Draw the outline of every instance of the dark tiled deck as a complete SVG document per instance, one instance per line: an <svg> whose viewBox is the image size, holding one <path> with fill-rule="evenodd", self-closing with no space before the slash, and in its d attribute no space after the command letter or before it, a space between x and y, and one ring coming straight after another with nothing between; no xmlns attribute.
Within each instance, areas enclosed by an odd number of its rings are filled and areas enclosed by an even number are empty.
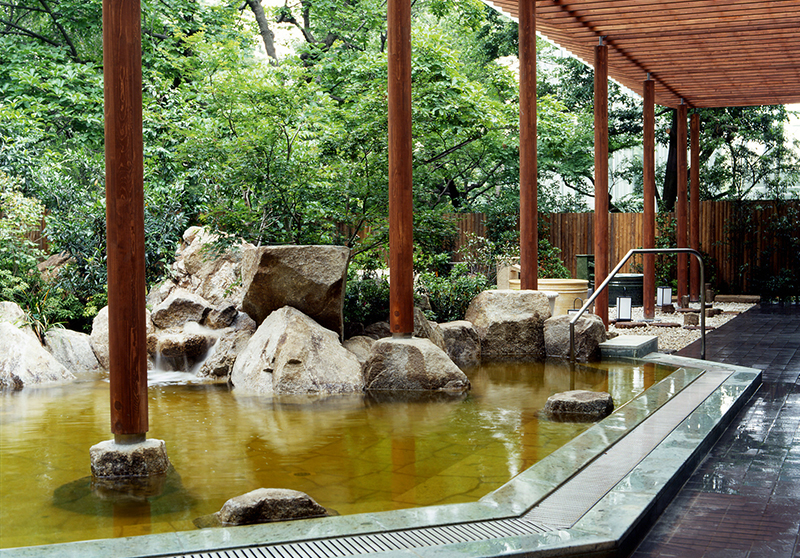
<svg viewBox="0 0 800 558"><path fill-rule="evenodd" d="M759 305L707 335L707 360L763 369L763 384L715 445L630 558L682 557L723 557L727 558L800 557L800 305ZM683 356L699 358L700 347L698 341L678 353Z"/></svg>

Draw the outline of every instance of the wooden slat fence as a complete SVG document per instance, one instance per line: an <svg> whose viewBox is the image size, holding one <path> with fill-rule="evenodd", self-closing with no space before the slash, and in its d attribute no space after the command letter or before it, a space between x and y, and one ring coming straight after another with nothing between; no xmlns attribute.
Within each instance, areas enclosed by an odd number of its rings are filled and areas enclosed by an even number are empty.
<svg viewBox="0 0 800 558"><path fill-rule="evenodd" d="M700 214L700 250L708 255L709 272L716 273L716 285L727 293L747 292L753 287L754 278L768 274L777 274L780 269L788 268L798 259L797 232L800 227L797 216L800 211L800 201L794 200L786 202L762 201L733 202L729 201L701 201ZM548 225L550 242L561 250L562 259L574 277L576 272L576 254L593 254L593 213L568 213L564 214L540 214L539 219ZM609 215L610 239L609 246L611 268L631 249L642 246L642 213L613 213ZM480 236L486 234L484 214L458 214L459 232L456 250L464 245L467 232ZM628 272L635 271L634 265L641 264L641 257L637 256L635 261L622 270ZM795 240L785 233L793 227ZM670 213L668 223L675 217Z"/></svg>

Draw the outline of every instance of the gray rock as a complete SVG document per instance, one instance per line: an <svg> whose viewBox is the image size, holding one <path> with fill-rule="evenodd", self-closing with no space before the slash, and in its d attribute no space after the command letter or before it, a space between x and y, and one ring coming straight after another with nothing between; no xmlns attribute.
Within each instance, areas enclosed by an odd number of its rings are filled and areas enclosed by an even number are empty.
<svg viewBox="0 0 800 558"><path fill-rule="evenodd" d="M546 293L530 290L492 290L485 291L474 298L466 313L465 319L473 324L480 338L482 358L513 356L524 356L530 359L544 360L546 354L544 342L544 321L550 317L549 303Z"/></svg>
<svg viewBox="0 0 800 558"><path fill-rule="evenodd" d="M373 324L368 325L364 330L364 334L369 337L375 340L392 336L391 330L389 322L383 321L381 322L377 322Z"/></svg>
<svg viewBox="0 0 800 558"><path fill-rule="evenodd" d="M6 322L0 322L0 389L20 389L25 386L37 384L55 383L74 380L75 376L42 347L37 338L26 333L10 323Z"/></svg>
<svg viewBox="0 0 800 558"><path fill-rule="evenodd" d="M699 317L700 319L699 313L684 313L683 317L684 319L684 326L699 325Z"/></svg>
<svg viewBox="0 0 800 558"><path fill-rule="evenodd" d="M416 337L429 339L437 346L443 350L447 349L446 348L442 332L439 324L428 320L420 308L416 307L414 309L414 327L413 336Z"/></svg>
<svg viewBox="0 0 800 558"><path fill-rule="evenodd" d="M573 390L556 394L549 397L544 408L544 413L561 420L580 421L599 420L613 412L614 406L611 394L604 392L594 392L582 390Z"/></svg>
<svg viewBox="0 0 800 558"><path fill-rule="evenodd" d="M94 378L103 370L91 346L90 336L84 333L58 328L53 328L45 333L45 348L68 370L78 377Z"/></svg>
<svg viewBox="0 0 800 558"><path fill-rule="evenodd" d="M376 341L372 347L370 357L364 365L364 381L366 390L385 390L434 391L441 390L464 391L470 389L470 383L466 376L445 353L428 339L418 338L387 338Z"/></svg>
<svg viewBox="0 0 800 558"><path fill-rule="evenodd" d="M230 326L232 322L236 319L239 313L235 305L231 303L227 303L212 309L208 314L205 319L204 325L213 329L222 329Z"/></svg>
<svg viewBox="0 0 800 558"><path fill-rule="evenodd" d="M32 328L27 323L25 313L17 303L6 301L2 301L0 304L0 322L6 322L15 326L25 333L38 340Z"/></svg>
<svg viewBox="0 0 800 558"><path fill-rule="evenodd" d="M156 439L148 439L143 442L134 444L116 444L114 440L110 440L98 443L90 448L90 464L93 476L101 478L140 477L166 474L170 465L164 441Z"/></svg>
<svg viewBox="0 0 800 558"><path fill-rule="evenodd" d="M225 502L217 517L222 525L240 525L327 516L326 510L306 494L298 491L286 489L271 489L261 488L231 499Z"/></svg>
<svg viewBox="0 0 800 558"><path fill-rule="evenodd" d="M575 323L575 355L577 360L583 361L596 360L600 358L600 344L607 339L605 327L601 319L593 314L585 314ZM569 322L572 317L571 315L560 315L549 318L544 324L544 333L546 352L549 357L569 358L570 344L570 337Z"/></svg>
<svg viewBox="0 0 800 558"><path fill-rule="evenodd" d="M227 378L231 373L237 357L243 351L256 329L255 323L247 314L240 312L229 328L218 330L218 339L212 350L199 369L197 375L203 377Z"/></svg>
<svg viewBox="0 0 800 558"><path fill-rule="evenodd" d="M201 297L184 289L175 289L166 299L155 307L152 312L152 320L157 327L165 329L169 328L180 327L189 322L202 323L205 317L212 309L211 305Z"/></svg>
<svg viewBox="0 0 800 558"><path fill-rule="evenodd" d="M476 330L471 322L464 320L445 323L440 325L448 356L459 366L471 366L480 364L481 358L481 346L480 339Z"/></svg>
<svg viewBox="0 0 800 558"><path fill-rule="evenodd" d="M109 342L108 305L100 310L93 320L92 330L90 336L90 345L96 356L101 367L106 370L109 370Z"/></svg>
<svg viewBox="0 0 800 558"><path fill-rule="evenodd" d="M236 389L259 394L340 393L362 391L363 385L360 363L356 357L342 346L336 334L322 326L295 308L286 306L269 315L250 339L247 345L237 358L231 374L231 381Z"/></svg>
<svg viewBox="0 0 800 558"><path fill-rule="evenodd" d="M362 365L366 362L370 354L372 346L376 341L370 337L364 336L355 336L343 342L344 348L353 353Z"/></svg>
<svg viewBox="0 0 800 558"><path fill-rule="evenodd" d="M216 341L216 336L213 336L208 333L190 327L174 328L159 331L156 335L156 355L167 358L176 358L185 357L191 361L195 361L205 356L209 349Z"/></svg>
<svg viewBox="0 0 800 558"><path fill-rule="evenodd" d="M56 279L64 268L67 265L74 262L74 258L69 254L65 252L51 255L44 261L37 264L37 268L40 273L41 277L44 282L49 283Z"/></svg>
<svg viewBox="0 0 800 558"><path fill-rule="evenodd" d="M344 246L267 246L245 250L242 264L243 296L242 307L258 324L262 323L270 313L286 306L292 306L318 322L322 326L341 335L343 331L343 308L347 269L350 251Z"/></svg>

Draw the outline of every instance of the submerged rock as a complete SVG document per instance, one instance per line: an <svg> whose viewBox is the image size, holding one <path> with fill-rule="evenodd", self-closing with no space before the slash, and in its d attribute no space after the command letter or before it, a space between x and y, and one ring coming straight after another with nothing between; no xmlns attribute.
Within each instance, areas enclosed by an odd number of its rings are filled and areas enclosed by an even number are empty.
<svg viewBox="0 0 800 558"><path fill-rule="evenodd" d="M305 493L287 489L273 489L261 488L239 496L229 499L223 506L217 516L222 525L242 525L327 516L326 510Z"/></svg>
<svg viewBox="0 0 800 558"><path fill-rule="evenodd" d="M360 364L357 358L342 346L336 333L323 327L312 319L293 307L286 306L269 315L250 339L245 348L237 358L231 374L231 381L235 388L260 394L341 393L361 391L363 387Z"/></svg>
<svg viewBox="0 0 800 558"><path fill-rule="evenodd" d="M464 391L470 389L470 383L466 376L445 353L428 339L416 338L385 338L375 342L364 368L363 376L366 390L385 390L434 391L441 390Z"/></svg>
<svg viewBox="0 0 800 558"><path fill-rule="evenodd" d="M342 246L265 246L245 250L242 265L243 296L242 309L260 325L270 313L286 306L294 307L316 321L322 326L341 335L343 331L343 309L347 268L351 250Z"/></svg>
<svg viewBox="0 0 800 558"><path fill-rule="evenodd" d="M600 358L600 344L606 340L606 329L600 317L593 314L583 314L575 324L575 356L577 360L583 361L596 360ZM569 322L572 317L571 315L560 315L547 319L544 324L544 335L547 357L569 358L570 346L570 331Z"/></svg>
<svg viewBox="0 0 800 558"><path fill-rule="evenodd" d="M614 409L613 399L608 392L595 392L583 390L573 390L555 394L549 397L544 408L544 413L559 420L582 422L599 420L609 415Z"/></svg>
<svg viewBox="0 0 800 558"><path fill-rule="evenodd" d="M547 296L544 292L529 290L492 290L481 293L472 300L466 313L465 319L473 324L480 338L482 357L524 356L530 359L544 360L546 355L544 340L544 321L550 317L550 310Z"/></svg>

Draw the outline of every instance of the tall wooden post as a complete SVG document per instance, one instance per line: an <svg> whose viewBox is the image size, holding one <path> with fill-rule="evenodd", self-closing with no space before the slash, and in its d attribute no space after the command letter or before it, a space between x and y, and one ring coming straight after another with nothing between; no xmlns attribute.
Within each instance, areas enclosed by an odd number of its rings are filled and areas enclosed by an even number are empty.
<svg viewBox="0 0 800 558"><path fill-rule="evenodd" d="M677 206L676 210L677 216L677 230L676 235L677 247L684 248L688 247L688 240L687 181L687 105L682 101L678 108L677 117L677 141L678 145L677 154ZM688 292L688 259L686 255L680 253L677 257L678 267L677 272L678 278L677 295L679 303Z"/></svg>
<svg viewBox="0 0 800 558"><path fill-rule="evenodd" d="M148 429L147 371L145 296L146 292L144 227L141 51L140 0L104 0L103 9L106 191L110 382L111 408L111 429L118 442L142 441Z"/></svg>
<svg viewBox="0 0 800 558"><path fill-rule="evenodd" d="M595 285L599 286L605 279L608 273L609 244L608 239L608 93L608 47L602 43L595 48L594 106L595 148L595 205L594 228L595 268ZM608 291L604 290L595 300L595 312L608 326Z"/></svg>
<svg viewBox="0 0 800 558"><path fill-rule="evenodd" d="M695 250L700 251L700 227L699 220L700 210L699 187L699 144L700 122L698 113L692 113L690 121L690 150L691 156L690 179L690 216L689 220L690 228L690 247ZM694 258L690 258L690 301L700 301L700 289L704 286L700 286L699 267L699 262Z"/></svg>
<svg viewBox="0 0 800 558"><path fill-rule="evenodd" d="M644 203L643 212L643 248L655 248L655 98L654 81L649 78L644 81L643 106L643 199ZM655 260L653 255L643 255L643 315L646 320L654 320L655 312Z"/></svg>
<svg viewBox="0 0 800 558"><path fill-rule="evenodd" d="M519 43L520 83L519 88L520 110L520 241L521 289L529 289L536 290L538 286L538 240L537 171L536 52L535 0L519 0Z"/></svg>
<svg viewBox="0 0 800 558"><path fill-rule="evenodd" d="M410 0L388 0L388 126L390 273L390 328L393 334L407 336L413 333L413 229L411 75L411 46L410 35L411 19Z"/></svg>

